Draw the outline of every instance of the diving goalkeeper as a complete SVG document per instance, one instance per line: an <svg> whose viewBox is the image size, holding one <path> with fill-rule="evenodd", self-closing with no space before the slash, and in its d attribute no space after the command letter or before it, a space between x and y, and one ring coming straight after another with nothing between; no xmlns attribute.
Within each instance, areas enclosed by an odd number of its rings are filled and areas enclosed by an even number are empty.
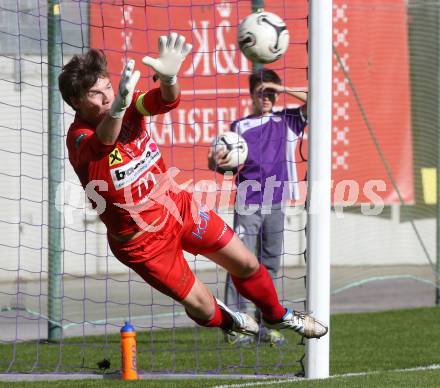
<svg viewBox="0 0 440 388"><path fill-rule="evenodd" d="M180 90L177 75L182 63L193 47L180 35L172 33L159 38L159 58L143 57L142 62L153 69L160 81L160 87L145 91L135 89L140 76L133 60L129 60L124 69L115 95L109 78L106 56L99 50L91 49L82 55L75 55L63 68L59 78L59 87L64 101L74 109L76 114L67 134L67 144L69 159L84 189L107 229L109 246L117 259L140 275L148 284L182 304L188 316L202 327L218 327L227 333L257 334L260 328L253 318L244 313L234 312L213 296L209 289L194 275L184 257L183 250L195 254L202 254L228 271L238 292L251 301L261 310L264 324L272 328L289 328L308 338L319 338L327 333L327 327L309 315L287 310L280 304L271 278L266 269L216 213L198 204L189 192L180 189L173 181L172 169L166 169L161 153L146 124L145 117L165 113L179 106Z"/></svg>

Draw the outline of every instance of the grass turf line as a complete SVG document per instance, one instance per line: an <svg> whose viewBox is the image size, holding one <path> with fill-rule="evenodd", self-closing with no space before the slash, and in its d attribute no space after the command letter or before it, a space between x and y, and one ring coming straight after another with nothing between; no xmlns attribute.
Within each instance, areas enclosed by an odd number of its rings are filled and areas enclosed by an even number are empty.
<svg viewBox="0 0 440 388"><path fill-rule="evenodd" d="M387 370L411 368L440 363L440 308L434 307L371 313L333 315L331 322L331 374L339 374L374 371L384 371L378 374L363 376L339 377L325 381L327 386L348 381L362 381L362 386L383 386L388 381L387 386L410 386L416 378L418 386L430 386L432 378L438 386L439 371L400 372L405 376L401 381L397 373L386 372ZM197 364L201 373L208 371L220 373L291 373L297 366L293 360L301 353L303 347L295 345L299 338L294 334L289 335L289 346L280 350L268 347L237 349L223 343L221 334L218 330L198 329L181 329L138 333L138 360L142 360L139 369L150 371L190 371ZM108 356L112 363L111 369L119 369L119 336L110 336L105 340L101 337L93 337L69 339L62 347L58 344L43 345L29 342L14 345L0 345L1 356L0 365L2 372L9 366L15 350L15 360L11 372L28 372L32 369L36 372L50 371L97 372L96 361ZM188 386L197 387L227 384L226 380L178 380L178 385L169 380L149 381L148 386L155 387ZM119 381L99 381L65 382L43 383L67 386L74 382L78 386L109 386ZM322 382L304 381L290 385L321 386ZM273 371L272 364L285 364ZM255 366L256 360L260 365L257 372ZM35 358L38 347L39 358ZM40 383L32 383L35 388Z"/></svg>

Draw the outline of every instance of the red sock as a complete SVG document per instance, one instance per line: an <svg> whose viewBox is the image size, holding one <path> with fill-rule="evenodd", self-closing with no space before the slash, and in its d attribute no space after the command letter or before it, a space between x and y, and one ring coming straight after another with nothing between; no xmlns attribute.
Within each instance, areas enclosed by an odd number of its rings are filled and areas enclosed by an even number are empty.
<svg viewBox="0 0 440 388"><path fill-rule="evenodd" d="M232 319L230 315L219 307L215 298L213 298L215 306L214 316L209 320L203 320L199 318L194 317L189 314L187 310L186 311L187 315L194 321L201 326L208 327L219 327L227 330L231 328L232 324Z"/></svg>
<svg viewBox="0 0 440 388"><path fill-rule="evenodd" d="M271 277L268 272L265 266L261 265L258 270L248 278L244 279L231 275L231 278L237 290L240 294L254 303L261 311L264 318L271 322L279 321L284 315L286 310L279 302L278 296Z"/></svg>

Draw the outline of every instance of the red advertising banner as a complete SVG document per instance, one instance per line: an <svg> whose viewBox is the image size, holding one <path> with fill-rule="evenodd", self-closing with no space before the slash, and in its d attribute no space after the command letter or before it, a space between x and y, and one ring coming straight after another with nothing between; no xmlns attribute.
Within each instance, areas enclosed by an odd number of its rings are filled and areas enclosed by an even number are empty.
<svg viewBox="0 0 440 388"><path fill-rule="evenodd" d="M158 57L157 38L174 31L184 35L193 46L193 50L183 65L179 75L182 91L182 101L178 108L167 114L150 118L150 127L165 156L167 165L178 167L181 171L179 181L210 179L221 181L221 177L207 169L207 155L209 147L215 136L228 130L232 121L251 113L252 107L248 91L248 79L252 66L240 52L236 40L238 23L251 12L251 1L163 0L147 1L143 0L90 1L90 46L104 49L108 57L113 86L117 85L122 68L128 58L133 58L143 75L137 87L145 90L155 87L152 71L141 63L141 58L146 55ZM387 1L386 6L382 6L379 1L344 1L334 0L334 45L335 51L333 89L333 133L333 159L334 202L359 203L376 201L379 196L387 204L398 203L398 196L384 165L384 159L405 203L413 201L412 163L406 6L404 0ZM304 0L267 0L265 10L275 13L285 20L290 33L289 49L283 58L267 66L277 71L287 86L302 88L307 87L307 44L308 2ZM306 163L298 156L299 179L305 178ZM279 103L292 106L300 103L292 98L283 96ZM374 142L371 132L378 138Z"/></svg>
<svg viewBox="0 0 440 388"><path fill-rule="evenodd" d="M398 192L406 205L414 201L411 128L409 64L407 21L407 2L403 0L382 1L378 0L334 0L333 43L335 53L333 75L333 161L334 197L338 198L346 185L348 198L348 187L351 187L351 195L354 199L359 190L358 202L370 202L378 195L387 204L400 203Z"/></svg>

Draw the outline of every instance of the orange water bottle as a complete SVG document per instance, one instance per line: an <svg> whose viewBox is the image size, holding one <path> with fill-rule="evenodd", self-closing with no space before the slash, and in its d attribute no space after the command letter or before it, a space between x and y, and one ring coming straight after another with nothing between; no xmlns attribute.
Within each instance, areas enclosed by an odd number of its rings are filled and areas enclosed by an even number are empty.
<svg viewBox="0 0 440 388"><path fill-rule="evenodd" d="M120 332L121 336L121 376L122 380L138 380L139 378L137 373L136 358L136 334L133 326L129 322L125 322L125 325L121 328Z"/></svg>

